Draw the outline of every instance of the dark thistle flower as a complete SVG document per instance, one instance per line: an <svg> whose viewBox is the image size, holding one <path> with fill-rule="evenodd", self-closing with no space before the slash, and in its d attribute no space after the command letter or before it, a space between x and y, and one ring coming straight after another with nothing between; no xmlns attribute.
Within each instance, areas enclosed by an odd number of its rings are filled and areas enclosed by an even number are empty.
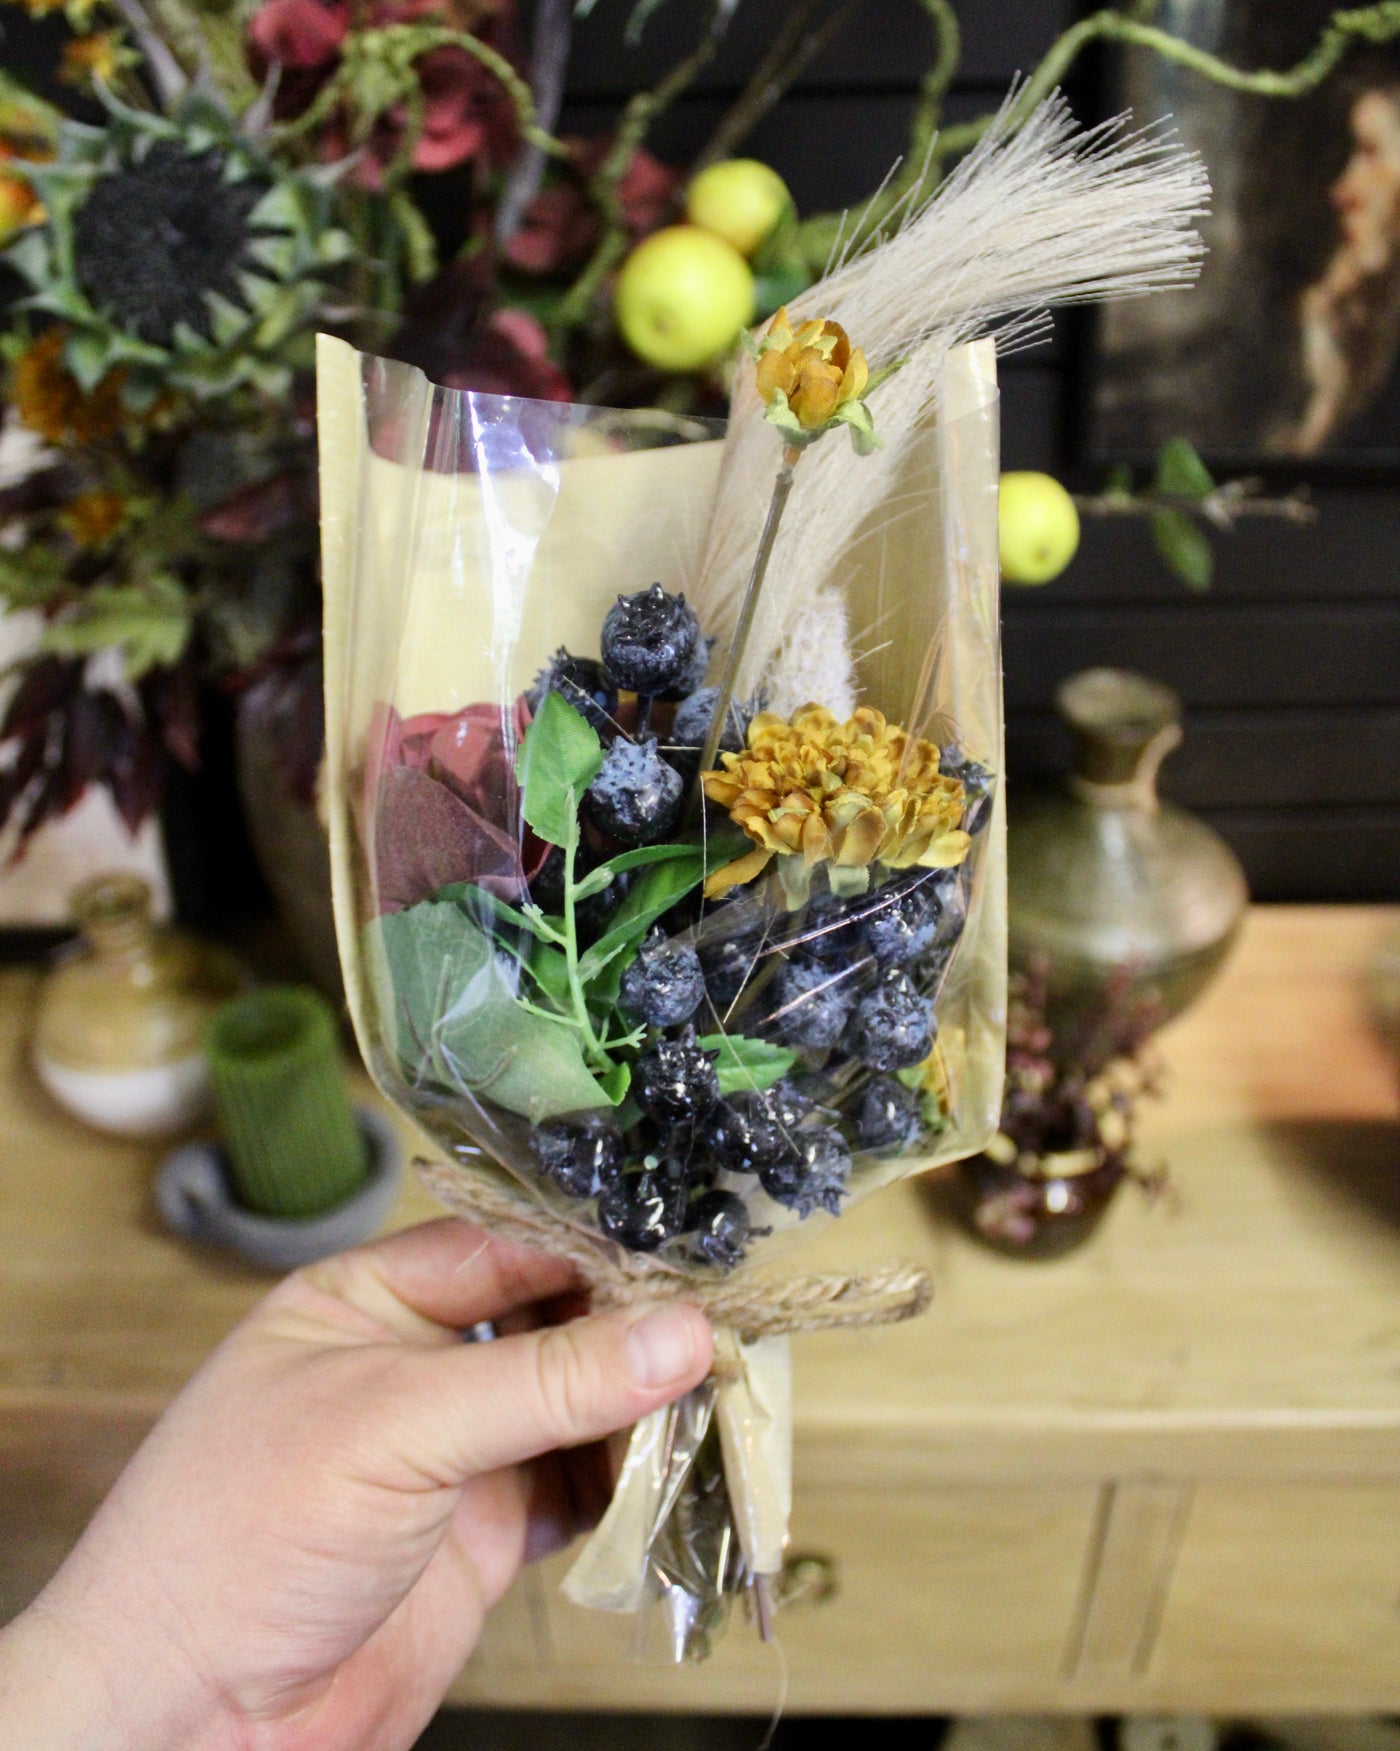
<svg viewBox="0 0 1400 1751"><path fill-rule="evenodd" d="M255 176L231 177L231 159L215 147L191 154L172 142L161 142L98 178L72 218L75 276L94 307L138 340L170 347L181 324L208 340L214 338L210 297L221 298L241 312L250 308L243 282L244 275L268 277L252 250L257 242L277 233L250 220L271 184Z"/></svg>

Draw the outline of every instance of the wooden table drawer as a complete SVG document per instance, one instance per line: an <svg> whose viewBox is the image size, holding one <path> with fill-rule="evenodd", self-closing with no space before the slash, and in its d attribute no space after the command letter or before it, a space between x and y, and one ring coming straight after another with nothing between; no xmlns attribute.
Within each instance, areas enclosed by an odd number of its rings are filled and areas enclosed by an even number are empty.
<svg viewBox="0 0 1400 1751"><path fill-rule="evenodd" d="M787 1706L794 1710L921 1711L931 1694L957 1698L959 1707L995 1707L1043 1693L1058 1680L1096 1513L1097 1492L1089 1487L1004 1488L957 1485L921 1492L809 1491L799 1494L794 1517L794 1553L814 1555L830 1566L831 1591L820 1603L794 1605L780 1616L779 1635L788 1673ZM706 1666L680 1672L629 1661L629 1620L577 1610L556 1591L568 1559L557 1559L518 1588L452 1694L459 1700L517 1705L701 1708L763 1712L777 1705L783 1662L737 1617Z"/></svg>

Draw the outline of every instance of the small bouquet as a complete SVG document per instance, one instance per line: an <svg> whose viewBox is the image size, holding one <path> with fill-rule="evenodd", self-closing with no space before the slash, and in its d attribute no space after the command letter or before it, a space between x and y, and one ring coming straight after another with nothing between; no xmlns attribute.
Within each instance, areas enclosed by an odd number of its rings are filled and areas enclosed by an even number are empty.
<svg viewBox="0 0 1400 1751"><path fill-rule="evenodd" d="M660 413L638 415L435 388L419 372L322 340L319 373L328 735L337 928L357 1035L377 1082L446 1154L426 1175L449 1208L577 1259L600 1302L684 1295L707 1309L719 1333L712 1381L634 1431L611 1508L569 1575L571 1598L623 1611L651 1604L673 1658L702 1654L730 1596L749 1589L766 1629L791 1498L788 1332L905 1317L927 1303L922 1272L780 1279L754 1269L781 1243L896 1178L979 1152L997 1131L1005 1044L1005 925L997 604L997 405L993 343L967 337L1028 300L1181 272L1194 171L1155 146L1076 145L1055 105L987 147L928 211L767 326L738 367L728 430ZM1104 183L1139 194L1131 221L1105 219ZM950 273L941 307L928 290L930 252ZM1019 199L1020 223L997 222L998 192Z"/></svg>

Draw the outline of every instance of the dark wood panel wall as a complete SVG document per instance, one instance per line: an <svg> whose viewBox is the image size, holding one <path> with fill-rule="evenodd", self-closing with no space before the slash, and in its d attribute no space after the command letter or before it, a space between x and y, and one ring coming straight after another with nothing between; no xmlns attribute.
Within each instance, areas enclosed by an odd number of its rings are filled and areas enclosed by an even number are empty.
<svg viewBox="0 0 1400 1751"><path fill-rule="evenodd" d="M1207 597L1192 596L1161 567L1141 526L1101 522L1087 527L1080 555L1064 578L1039 591L1008 591L1004 619L1011 790L1045 779L1065 762L1066 748L1049 707L1057 682L1077 668L1104 662L1138 668L1176 686L1187 705L1186 742L1164 769L1163 790L1217 824L1245 861L1254 892L1263 899L1390 899L1400 893L1400 486L1400 480L1318 490L1318 522L1307 530L1258 523L1221 542L1216 583ZM863 200L902 149L917 82L929 58L932 34L918 0L868 0L750 140L750 149L782 171L804 213ZM1076 412L1082 401L1090 327L1075 321L1059 331L1053 344L1002 364L1004 466L1050 469L1079 482ZM701 10L692 0L672 0L654 16L637 50L623 43L626 0L601 0L575 36L567 123L604 127L619 99L684 53ZM965 55L948 111L958 118L997 101L1014 75L1031 69L1077 8L1070 0L959 0ZM726 46L655 131L656 149L681 161L706 139L788 10L779 0L742 0ZM1076 94L1086 108L1094 105L1093 69Z"/></svg>

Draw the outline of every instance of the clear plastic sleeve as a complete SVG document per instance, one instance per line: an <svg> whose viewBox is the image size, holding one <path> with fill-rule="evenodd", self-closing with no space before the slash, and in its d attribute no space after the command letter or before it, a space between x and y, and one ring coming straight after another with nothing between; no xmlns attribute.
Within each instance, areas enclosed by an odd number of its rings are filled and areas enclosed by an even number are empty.
<svg viewBox="0 0 1400 1751"><path fill-rule="evenodd" d="M894 462L881 511L843 541L820 593L730 712L710 778L699 777L706 694L726 655L707 627L701 564L724 448L722 426L668 415L584 408L435 388L418 372L322 338L319 371L329 788L337 927L352 1018L373 1078L462 1171L503 1178L606 1247L640 1250L700 1282L746 1266L892 1180L976 1152L997 1129L1004 1044L1005 930L996 546L997 404L991 343L956 348L945 367L938 420ZM575 1598L627 1610L651 1598L676 1656L705 1645L727 1584L776 1569L787 1524L790 1417L786 1343L742 1345L725 1333L723 1380L636 1431L612 1508L570 1582ZM791 794L816 817L796 853L764 851L764 820L783 825ZM721 1497L728 1503L722 1539L705 1516Z"/></svg>

